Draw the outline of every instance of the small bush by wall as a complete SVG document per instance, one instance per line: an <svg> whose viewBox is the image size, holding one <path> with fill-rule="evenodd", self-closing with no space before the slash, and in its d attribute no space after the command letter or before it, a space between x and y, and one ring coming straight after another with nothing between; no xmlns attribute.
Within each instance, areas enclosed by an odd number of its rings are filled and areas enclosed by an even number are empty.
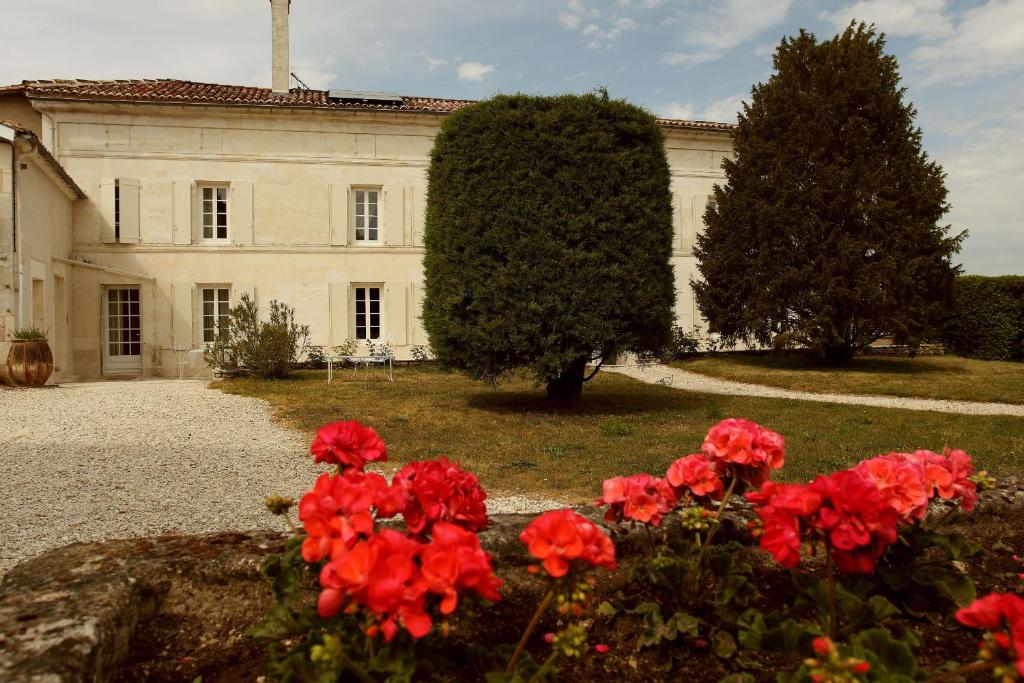
<svg viewBox="0 0 1024 683"><path fill-rule="evenodd" d="M954 305L944 333L948 349L960 356L989 360L1024 360L1024 276L964 276L957 278L954 289Z"/></svg>

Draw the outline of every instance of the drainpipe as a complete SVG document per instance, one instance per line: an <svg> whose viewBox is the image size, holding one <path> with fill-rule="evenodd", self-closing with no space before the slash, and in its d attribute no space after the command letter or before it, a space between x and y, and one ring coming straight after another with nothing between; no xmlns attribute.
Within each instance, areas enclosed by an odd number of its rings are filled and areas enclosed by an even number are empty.
<svg viewBox="0 0 1024 683"><path fill-rule="evenodd" d="M21 240L21 234L18 228L17 183L16 169L17 165L17 148L15 141L16 131L0 123L0 140L10 145L11 149L12 215L12 277L9 285L15 294L15 308L18 315L15 321L15 329L21 327L22 307L19 301L21 290L15 287L17 282L23 283L24 270L20 263L22 251L19 247Z"/></svg>

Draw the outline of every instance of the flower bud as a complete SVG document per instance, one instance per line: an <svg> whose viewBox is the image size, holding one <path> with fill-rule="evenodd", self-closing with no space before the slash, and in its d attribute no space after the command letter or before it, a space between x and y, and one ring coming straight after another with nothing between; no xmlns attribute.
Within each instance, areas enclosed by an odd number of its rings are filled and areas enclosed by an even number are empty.
<svg viewBox="0 0 1024 683"><path fill-rule="evenodd" d="M286 514L290 508L296 504L293 498L284 496L275 496L267 496L264 501L265 508L273 515L278 516Z"/></svg>

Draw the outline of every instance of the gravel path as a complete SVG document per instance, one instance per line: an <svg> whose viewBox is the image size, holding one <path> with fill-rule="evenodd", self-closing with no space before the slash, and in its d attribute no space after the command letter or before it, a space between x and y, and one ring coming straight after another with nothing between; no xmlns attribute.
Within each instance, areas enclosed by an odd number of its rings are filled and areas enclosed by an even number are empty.
<svg viewBox="0 0 1024 683"><path fill-rule="evenodd" d="M779 388L720 379L659 364L648 366L617 366L606 369L652 384L661 384L683 390L703 393L789 399L829 403L862 405L889 408L962 414L1024 416L1024 405L964 401L844 394L817 393Z"/></svg>
<svg viewBox="0 0 1024 683"><path fill-rule="evenodd" d="M74 542L131 537L178 531L186 533L278 527L281 522L262 509L263 496L274 493L299 497L310 486L318 472L307 458L309 440L272 422L267 402L208 389L203 381L150 380L79 383L41 389L0 391L0 576L16 563L50 548ZM556 501L510 496L488 500L489 512L534 512L562 506Z"/></svg>

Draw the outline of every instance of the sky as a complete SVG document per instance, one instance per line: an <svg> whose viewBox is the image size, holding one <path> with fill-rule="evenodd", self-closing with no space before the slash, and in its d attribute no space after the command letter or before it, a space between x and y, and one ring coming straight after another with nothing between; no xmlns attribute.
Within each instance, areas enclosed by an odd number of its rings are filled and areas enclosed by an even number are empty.
<svg viewBox="0 0 1024 683"><path fill-rule="evenodd" d="M291 69L311 87L386 91L419 96L474 98L513 92L544 94L589 91L604 85L613 97L624 98L665 117L731 121L753 85L771 76L773 50L782 38L805 28L824 40L855 19L874 24L888 36L888 50L898 58L908 99L916 105L926 151L945 167L952 209L945 219L956 232L967 229L970 234L958 259L966 272L981 274L1024 273L1024 0L388 0L293 0L291 8ZM0 0L0 84L46 78L178 78L206 82L270 86L270 8L268 0L106 0L97 3L78 0Z"/></svg>

